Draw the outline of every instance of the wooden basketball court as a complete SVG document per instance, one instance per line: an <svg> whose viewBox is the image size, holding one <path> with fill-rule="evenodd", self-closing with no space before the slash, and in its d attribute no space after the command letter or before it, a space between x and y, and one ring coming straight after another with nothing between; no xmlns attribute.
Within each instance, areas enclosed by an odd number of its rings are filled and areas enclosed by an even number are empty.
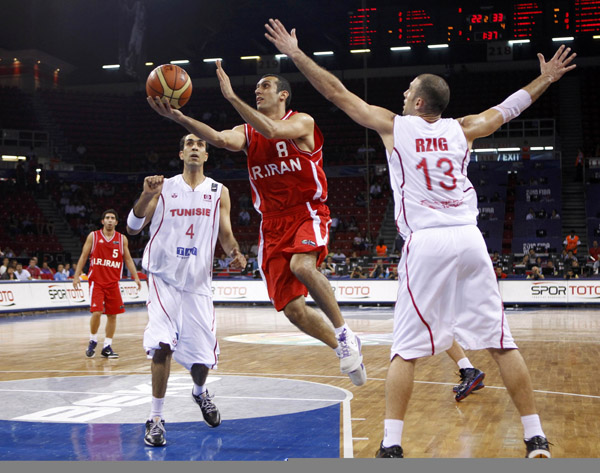
<svg viewBox="0 0 600 473"><path fill-rule="evenodd" d="M392 324L392 307L366 308L346 306L341 309L349 324L364 339L363 352L369 380L364 387L354 387L347 377L340 374L337 358L331 349L311 342L270 306L217 306L218 331L221 350L218 370L213 373L221 377L298 380L341 388L353 394L340 404L339 456L374 457L382 437L384 406L384 382L388 366ZM530 369L542 423L554 457L600 458L600 311L592 309L572 309L537 308L524 310L506 310L513 335ZM456 366L445 353L420 361L417 365L414 390L404 428L403 447L407 457L490 458L523 457L525 452L519 416L502 384L497 367L486 352L469 352L473 365L486 372L485 388L456 403L451 389L458 379ZM113 347L121 356L116 360L84 357L90 325L88 312L0 317L0 382L45 378L145 375L150 381L150 366L142 347L142 335L146 322L145 306L128 307L119 320ZM186 371L174 362L171 376L185 376ZM101 346L105 322L103 318L99 340ZM219 405L218 391L214 402ZM277 447L265 444L264 449Z"/></svg>

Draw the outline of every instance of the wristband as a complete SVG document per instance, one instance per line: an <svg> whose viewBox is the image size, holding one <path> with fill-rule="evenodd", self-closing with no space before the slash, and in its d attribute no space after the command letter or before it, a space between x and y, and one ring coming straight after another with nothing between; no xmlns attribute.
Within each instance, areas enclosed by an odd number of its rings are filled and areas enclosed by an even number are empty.
<svg viewBox="0 0 600 473"><path fill-rule="evenodd" d="M141 218L137 217L134 212L132 208L127 218L127 226L131 229L135 231L141 230L143 227L146 219L145 216Z"/></svg>
<svg viewBox="0 0 600 473"><path fill-rule="evenodd" d="M521 89L516 92L507 98L500 104L491 108L498 110L502 115L505 123L517 117L527 108L531 105L532 101L530 94L526 91Z"/></svg>

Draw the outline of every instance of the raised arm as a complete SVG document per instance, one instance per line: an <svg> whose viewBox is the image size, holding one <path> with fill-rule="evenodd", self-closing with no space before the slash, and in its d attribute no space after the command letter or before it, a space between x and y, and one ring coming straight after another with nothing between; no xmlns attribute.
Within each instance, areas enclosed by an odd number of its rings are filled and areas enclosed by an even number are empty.
<svg viewBox="0 0 600 473"><path fill-rule="evenodd" d="M179 124L191 133L206 141L210 144L218 148L223 148L232 151L244 151L246 144L246 140L243 126L238 126L231 130L217 131L206 124L185 115L181 111L171 108L168 98L146 97L150 107L160 115L169 119Z"/></svg>
<svg viewBox="0 0 600 473"><path fill-rule="evenodd" d="M287 120L272 119L246 103L237 96L234 92L229 78L222 67L221 61L217 61L217 74L223 96L228 100L244 120L249 124L257 131L268 139L301 139L305 137L312 137L314 130L314 121L312 117L303 113L295 114Z"/></svg>
<svg viewBox="0 0 600 473"><path fill-rule="evenodd" d="M471 115L460 118L459 121L470 145L477 138L487 136L497 130L500 126L516 117L543 94L553 82L557 81L567 72L575 68L576 64L569 64L576 58L576 53L570 54L571 49L561 45L550 61L546 62L541 52L537 54L540 64L540 75L526 86L507 98L504 102L477 115Z"/></svg>
<svg viewBox="0 0 600 473"><path fill-rule="evenodd" d="M144 180L142 193L130 212L127 219L127 233L131 235L136 235L140 233L146 225L150 223L154 214L164 182L164 176L159 175L157 176L147 176Z"/></svg>
<svg viewBox="0 0 600 473"><path fill-rule="evenodd" d="M246 260L244 256L241 252L238 244L233 234L230 218L230 207L231 209L230 195L227 187L223 186L221 194L220 207L219 236L219 241L224 250L232 259L230 266L236 268L243 269L246 265Z"/></svg>
<svg viewBox="0 0 600 473"><path fill-rule="evenodd" d="M391 136L393 131L393 121L395 114L387 109L370 105L347 89L338 78L318 65L299 48L295 29L291 29L291 35L279 20L269 19L269 24L264 25L267 30L265 37L276 46L280 52L287 55L310 82L325 98L332 102L360 125L376 131L383 137L387 135Z"/></svg>

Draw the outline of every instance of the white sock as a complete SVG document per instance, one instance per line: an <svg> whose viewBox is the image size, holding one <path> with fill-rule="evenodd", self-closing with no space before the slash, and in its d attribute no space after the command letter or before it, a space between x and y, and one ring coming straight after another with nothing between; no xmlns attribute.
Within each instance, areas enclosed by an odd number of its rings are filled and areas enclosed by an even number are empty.
<svg viewBox="0 0 600 473"><path fill-rule="evenodd" d="M200 386L195 383L194 384L193 389L193 393L196 397L197 396L201 394L205 391L205 387L204 385Z"/></svg>
<svg viewBox="0 0 600 473"><path fill-rule="evenodd" d="M533 414L535 415L522 416L521 420L524 430L524 439L528 440L533 437L538 436L546 437L542 429L541 422L538 414Z"/></svg>
<svg viewBox="0 0 600 473"><path fill-rule="evenodd" d="M103 347L106 347L112 344L112 338L105 338Z"/></svg>
<svg viewBox="0 0 600 473"><path fill-rule="evenodd" d="M162 418L162 414L164 401L164 398L157 398L153 396L152 399L151 411L150 413L149 420L151 420L155 417L159 417Z"/></svg>
<svg viewBox="0 0 600 473"><path fill-rule="evenodd" d="M336 337L338 337L343 331L345 329L348 331L346 332L351 332L349 328L345 322L344 325L340 327L336 328L334 328Z"/></svg>
<svg viewBox="0 0 600 473"><path fill-rule="evenodd" d="M392 419L384 419L384 436L383 440L382 445L386 448L396 445L401 446L401 443L403 427L404 422L402 420Z"/></svg>
<svg viewBox="0 0 600 473"><path fill-rule="evenodd" d="M98 340L98 335L96 334L90 334L90 340L93 341L97 342Z"/></svg>
<svg viewBox="0 0 600 473"><path fill-rule="evenodd" d="M467 357L460 359L457 363L459 368L461 369L474 368L470 361Z"/></svg>

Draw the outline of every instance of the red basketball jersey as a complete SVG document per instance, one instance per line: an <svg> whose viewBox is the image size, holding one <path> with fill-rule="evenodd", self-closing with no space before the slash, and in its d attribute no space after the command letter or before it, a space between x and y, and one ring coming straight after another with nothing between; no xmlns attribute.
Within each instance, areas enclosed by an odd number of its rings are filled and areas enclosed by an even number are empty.
<svg viewBox="0 0 600 473"><path fill-rule="evenodd" d="M88 276L89 280L98 284L103 285L117 282L122 278L123 264L123 237L121 233L115 231L114 235L109 241L103 233L101 229L92 233L93 237L93 242L90 257L90 267Z"/></svg>
<svg viewBox="0 0 600 473"><path fill-rule="evenodd" d="M272 212L280 212L294 206L303 205L309 202L325 202L327 198L327 183L325 174L323 170L322 148L323 144L323 135L315 123L314 130L314 151L310 152L301 150L292 139L267 139L248 124L244 124L247 144L247 158L249 175L253 198L255 208L262 214ZM288 111L282 120L286 119L298 112Z"/></svg>

